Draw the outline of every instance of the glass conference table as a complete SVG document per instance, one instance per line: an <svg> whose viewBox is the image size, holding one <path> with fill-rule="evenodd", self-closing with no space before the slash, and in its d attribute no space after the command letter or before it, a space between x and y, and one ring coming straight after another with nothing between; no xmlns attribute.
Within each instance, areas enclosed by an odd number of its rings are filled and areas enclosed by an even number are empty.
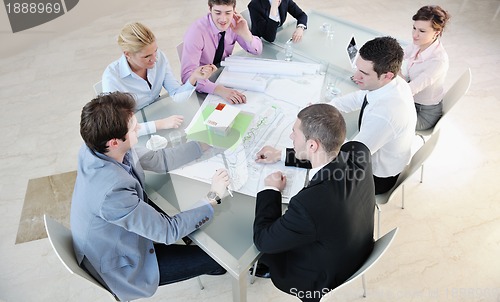
<svg viewBox="0 0 500 302"><path fill-rule="evenodd" d="M248 270L261 254L253 244L253 224L256 198L234 192L234 197L227 196L219 206L215 207L214 219L189 235L192 240L227 270L232 277L233 301L246 301ZM345 49L352 34L354 34L360 46L366 41L381 34L331 16L310 11L308 28L302 41L294 46L293 61L314 62L327 65L324 88L331 80L343 94L356 90L356 85L349 79L353 73ZM152 201L170 215L187 209L209 191L210 184L172 174L158 174L146 172L146 191ZM165 97L139 111L136 115L139 121L149 121L180 113L186 118L183 127L189 124L203 101L204 96L194 93L188 101L180 103L173 102L169 97ZM274 43L264 42L263 58L284 59L284 43L290 38L294 28L294 23L285 26L280 30ZM352 137L357 130L357 112L344 116L348 127L348 137ZM175 144L183 131L177 130L160 130L157 134L165 137ZM329 23L334 30L333 38L328 37L320 28L325 23ZM149 136L139 137L139 144L145 145Z"/></svg>

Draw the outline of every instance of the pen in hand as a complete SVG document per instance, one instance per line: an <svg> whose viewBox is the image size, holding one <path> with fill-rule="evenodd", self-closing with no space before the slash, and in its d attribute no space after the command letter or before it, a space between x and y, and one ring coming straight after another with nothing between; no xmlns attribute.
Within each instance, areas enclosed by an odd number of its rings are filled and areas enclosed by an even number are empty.
<svg viewBox="0 0 500 302"><path fill-rule="evenodd" d="M226 187L226 188L228 192L231 197L234 197L231 190L230 191L229 187Z"/></svg>

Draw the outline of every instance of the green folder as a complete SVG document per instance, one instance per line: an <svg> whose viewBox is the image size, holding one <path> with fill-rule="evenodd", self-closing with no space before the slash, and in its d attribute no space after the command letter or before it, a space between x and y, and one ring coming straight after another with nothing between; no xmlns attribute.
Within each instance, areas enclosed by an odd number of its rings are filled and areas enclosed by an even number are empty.
<svg viewBox="0 0 500 302"><path fill-rule="evenodd" d="M253 119L254 115L246 112L240 112L237 116L227 136L219 135L210 130L208 126L204 123L205 121L216 108L212 105L208 105L203 110L187 133L187 138L191 140L203 142L212 146L220 148L229 149L235 147L244 135Z"/></svg>

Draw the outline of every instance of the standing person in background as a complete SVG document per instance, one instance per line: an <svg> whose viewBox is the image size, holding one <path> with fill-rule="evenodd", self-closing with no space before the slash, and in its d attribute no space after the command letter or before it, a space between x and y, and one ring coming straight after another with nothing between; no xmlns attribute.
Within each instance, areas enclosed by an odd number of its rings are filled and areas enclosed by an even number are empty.
<svg viewBox="0 0 500 302"><path fill-rule="evenodd" d="M286 22L287 13L290 13L297 21L297 25L292 37L292 42L299 42L302 38L304 31L307 27L307 22L308 18L306 13L292 0L251 0L248 6L251 19L251 32L255 35L261 37L270 42L275 41L277 30Z"/></svg>
<svg viewBox="0 0 500 302"><path fill-rule="evenodd" d="M125 25L122 29L118 38L118 43L124 53L120 58L109 65L105 70L102 77L103 92L127 92L133 94L137 101L136 111L152 103L158 99L162 88L165 88L174 101L180 102L188 99L194 90L198 80L207 79L217 68L211 64L196 68L184 85L180 84L173 74L165 54L158 48L155 36L149 28L138 22L133 22ZM166 118L142 124L139 135L155 133L157 129L179 128L183 121L183 115L174 115Z"/></svg>
<svg viewBox="0 0 500 302"><path fill-rule="evenodd" d="M208 64L213 64L217 65L228 56L232 54L236 41L246 52L256 55L262 54L262 41L250 32L247 22L240 14L235 11L236 4L236 0L208 0L209 13L192 24L185 34L181 62L181 77L183 82L187 81L198 66ZM214 83L209 80L199 81L196 89L200 92L219 95L225 100L234 104L246 103L246 96L239 91Z"/></svg>
<svg viewBox="0 0 500 302"><path fill-rule="evenodd" d="M436 5L428 5L420 8L412 18L414 22L412 35L413 39L413 43L406 47L401 72L402 77L408 82L413 94L417 116L416 130L425 130L434 126L442 115L442 101L444 94L444 84L449 66L449 61L448 56L440 40L444 29L450 17L447 11Z"/></svg>

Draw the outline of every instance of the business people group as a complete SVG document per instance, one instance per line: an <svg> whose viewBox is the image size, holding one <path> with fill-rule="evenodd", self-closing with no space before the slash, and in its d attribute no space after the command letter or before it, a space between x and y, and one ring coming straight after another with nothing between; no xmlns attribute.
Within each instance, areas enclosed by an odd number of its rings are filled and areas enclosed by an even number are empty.
<svg viewBox="0 0 500 302"><path fill-rule="evenodd" d="M181 84L172 73L168 60L159 47L153 32L143 24L133 21L122 28L117 40L123 55L105 69L102 78L103 92L85 105L81 112L80 132L84 142L79 154L77 177L71 207L71 226L77 262L120 300L130 300L152 296L159 286L205 274L217 275L226 273L222 267L196 246L173 244L179 239L214 219L213 212L225 195L230 180L227 171L220 169L214 173L210 192L193 202L193 208L170 217L150 202L144 190L144 169L164 173L198 158L209 146L194 141L177 147L152 151L136 146L138 135L154 133L158 129L177 128L184 122L183 117L174 115L148 124L138 124L133 112L156 101L163 87L177 102L184 102L193 91L216 94L235 105L247 102L244 93L212 82L209 78L224 59L232 53L236 42L248 53L259 55L262 51L262 38L272 42L289 13L298 21L292 39L302 44L308 17L293 0L251 0L248 6L252 22L250 30L245 19L235 10L236 0L208 0L208 13L190 26L185 33L181 62ZM277 288L304 301L319 301L324 294L342 283L361 266L373 249L373 214L376 195L391 189L410 157L414 130L432 127L440 117L444 78L448 67L448 58L439 39L450 16L441 6L421 7L413 17L413 44L403 51L396 39L388 37L375 38L361 47L353 79L361 90L335 99L329 104L310 105L299 112L290 136L294 147L281 150L266 145L256 155L256 162L264 165L277 162L309 169L307 186L290 199L288 210L283 214L281 210L281 193L286 185L286 176L278 171L265 178L265 188L257 194L254 227L254 243L263 254L257 275L270 278ZM359 134L350 141L345 143L345 123L340 112L360 109Z"/></svg>

